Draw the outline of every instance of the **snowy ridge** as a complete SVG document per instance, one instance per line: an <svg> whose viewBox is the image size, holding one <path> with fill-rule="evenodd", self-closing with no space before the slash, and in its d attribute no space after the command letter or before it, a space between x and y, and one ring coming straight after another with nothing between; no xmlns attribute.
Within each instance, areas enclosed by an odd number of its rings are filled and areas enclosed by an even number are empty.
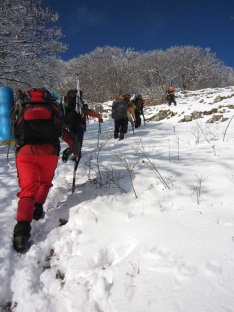
<svg viewBox="0 0 234 312"><path fill-rule="evenodd" d="M71 196L73 165L72 161L65 164L60 160L45 208L47 212L44 220L32 222L32 239L34 243L26 255L16 254L11 246L12 231L14 226L17 200L15 195L18 190L13 150L10 151L11 170L5 160L7 146L0 146L0 187L1 192L0 245L0 307L2 311L103 312L198 312L227 312L234 311L233 291L234 287L234 211L233 207L234 169L234 121L229 124L234 112L229 106L234 104L234 87L219 89L210 89L195 91L186 95L178 94L178 106L169 108L177 115L159 122L150 121L132 133L131 126L125 140L117 141L111 138L113 131L113 119L105 119L102 128L102 135L98 134L98 121L89 120L84 142L83 153L77 172L76 192ZM207 110L221 105L226 107L222 112L227 121L210 124L206 122L210 115L190 122L179 122L184 115L196 110ZM163 109L168 109L167 104L147 107L145 111L146 119ZM69 220L64 226L59 226L59 218ZM215 103L217 96L226 97ZM126 164L131 169L131 179Z"/></svg>

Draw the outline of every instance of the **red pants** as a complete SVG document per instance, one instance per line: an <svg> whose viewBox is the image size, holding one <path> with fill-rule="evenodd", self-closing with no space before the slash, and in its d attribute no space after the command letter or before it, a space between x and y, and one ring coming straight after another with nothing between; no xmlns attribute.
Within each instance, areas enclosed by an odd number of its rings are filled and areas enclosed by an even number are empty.
<svg viewBox="0 0 234 312"><path fill-rule="evenodd" d="M21 190L17 195L19 198L17 216L16 221L27 221L31 222L33 218L34 208L34 204L37 203L44 204L46 200L49 190L49 188L53 186L52 182L57 164L58 160L58 155L34 155L18 155L16 158L16 164L18 175L19 185Z"/></svg>

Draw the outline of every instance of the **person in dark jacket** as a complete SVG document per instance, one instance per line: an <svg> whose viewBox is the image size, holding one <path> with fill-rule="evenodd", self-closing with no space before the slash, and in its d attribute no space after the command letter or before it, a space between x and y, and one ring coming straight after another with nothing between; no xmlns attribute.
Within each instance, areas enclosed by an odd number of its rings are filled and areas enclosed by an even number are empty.
<svg viewBox="0 0 234 312"><path fill-rule="evenodd" d="M47 126L47 121L52 122L48 115L51 110L47 110L45 103L41 107L38 103L43 103L43 94L33 90L30 94L30 102L36 93L36 103L29 108L25 110L23 117L16 111L15 116L17 116L14 125L14 129L16 148L16 164L18 179L20 190L17 194L19 199L16 219L17 223L14 228L13 237L13 247L18 252L24 252L27 247L30 236L32 219L38 220L44 217L43 205L48 197L49 189L53 186L52 182L57 165L60 149L59 137L62 137L72 150L76 158L79 158L81 150L80 145L76 138L62 122L59 118L60 113L54 112L53 115L59 127L58 132L58 136L50 139L51 134L44 138L45 131L41 137L39 132L44 130ZM34 137L31 129L29 134L26 134L27 127L24 121L22 125L22 118L30 122L32 127L35 123L37 132ZM55 104L55 109L59 106Z"/></svg>
<svg viewBox="0 0 234 312"><path fill-rule="evenodd" d="M143 99L141 94L137 94L139 95L136 95L132 101L132 102L135 107L135 128L137 128L141 126L141 115L143 115Z"/></svg>
<svg viewBox="0 0 234 312"><path fill-rule="evenodd" d="M128 107L127 103L129 99L126 95L122 95L112 103L112 117L114 120L114 137L115 139L119 138L119 140L123 140L124 139L124 135L127 133L128 127Z"/></svg>
<svg viewBox="0 0 234 312"><path fill-rule="evenodd" d="M168 106L171 106L171 103L173 103L175 107L177 104L175 98L174 87L172 86L170 86L166 93L166 98L168 102Z"/></svg>
<svg viewBox="0 0 234 312"><path fill-rule="evenodd" d="M88 116L98 118L99 122L103 124L103 120L101 115L93 110L88 108L88 105L84 103L82 99L82 114L76 111L76 102L71 105L66 105L66 98L65 100L65 115L63 116L63 120L66 125L75 136L76 136L81 147L82 149L83 144L84 134L86 130L86 121ZM62 159L64 163L66 163L68 159L72 154L72 152L70 148L66 148L63 152Z"/></svg>

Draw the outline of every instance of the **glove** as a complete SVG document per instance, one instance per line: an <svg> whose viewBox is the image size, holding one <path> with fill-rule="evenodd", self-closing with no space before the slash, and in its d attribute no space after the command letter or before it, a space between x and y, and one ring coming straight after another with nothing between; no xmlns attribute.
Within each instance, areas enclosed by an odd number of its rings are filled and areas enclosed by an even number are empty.
<svg viewBox="0 0 234 312"><path fill-rule="evenodd" d="M101 117L99 120L100 123L103 123L103 119Z"/></svg>
<svg viewBox="0 0 234 312"><path fill-rule="evenodd" d="M73 153L73 158L77 159L81 157L81 154L82 152L80 147L80 151L78 153L74 154Z"/></svg>
<svg viewBox="0 0 234 312"><path fill-rule="evenodd" d="M76 161L80 159L78 158L81 158L81 154L79 155L73 155L72 160L72 161Z"/></svg>

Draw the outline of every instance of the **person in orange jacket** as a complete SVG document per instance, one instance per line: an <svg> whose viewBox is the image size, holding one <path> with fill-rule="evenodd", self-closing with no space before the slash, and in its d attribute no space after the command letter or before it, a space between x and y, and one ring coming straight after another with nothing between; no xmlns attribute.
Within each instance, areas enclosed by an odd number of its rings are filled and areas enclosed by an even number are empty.
<svg viewBox="0 0 234 312"><path fill-rule="evenodd" d="M175 98L174 87L172 86L170 86L166 93L166 98L168 102L168 106L171 106L171 103L173 103L175 107L177 104Z"/></svg>

